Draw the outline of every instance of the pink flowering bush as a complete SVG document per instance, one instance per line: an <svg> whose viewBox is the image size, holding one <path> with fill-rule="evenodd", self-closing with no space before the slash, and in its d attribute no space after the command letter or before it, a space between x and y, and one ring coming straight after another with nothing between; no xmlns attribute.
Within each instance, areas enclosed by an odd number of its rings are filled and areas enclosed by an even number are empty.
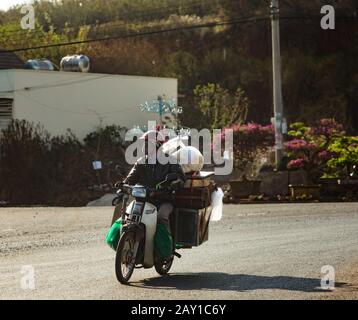
<svg viewBox="0 0 358 320"><path fill-rule="evenodd" d="M329 146L336 138L344 135L343 126L332 119L323 119L318 122L316 126L310 127L307 126L303 123L295 123L290 126L289 136L289 140L285 145L285 149L289 159L287 166L288 169L303 169L308 172L312 182L321 177L324 172L328 169L328 162L334 157L334 153L329 151Z"/></svg>
<svg viewBox="0 0 358 320"><path fill-rule="evenodd" d="M311 128L311 133L317 136L323 136L328 138L341 135L344 134L343 125L342 125L338 123L333 119L321 119L316 127Z"/></svg>
<svg viewBox="0 0 358 320"><path fill-rule="evenodd" d="M259 155L266 151L270 148L274 146L275 142L275 138L274 129L272 125L262 125L255 123L250 123L246 124L237 124L233 125L225 129L233 129L233 143L234 167L244 172L244 177L249 166L253 164L253 163ZM225 137L223 132L221 140ZM221 142L222 146L225 144Z"/></svg>
<svg viewBox="0 0 358 320"><path fill-rule="evenodd" d="M306 159L300 158L302 159L297 159L289 161L288 165L288 169L301 169L305 168L305 167L307 163Z"/></svg>
<svg viewBox="0 0 358 320"><path fill-rule="evenodd" d="M293 139L286 144L286 149L291 152L299 151L302 150L306 150L308 151L313 150L317 147L314 143L305 141L306 140L300 139Z"/></svg>

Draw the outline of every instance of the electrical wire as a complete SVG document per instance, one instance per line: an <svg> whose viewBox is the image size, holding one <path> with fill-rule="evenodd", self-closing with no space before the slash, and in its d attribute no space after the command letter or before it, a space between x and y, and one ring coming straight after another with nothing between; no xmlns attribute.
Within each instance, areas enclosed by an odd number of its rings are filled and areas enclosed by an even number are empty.
<svg viewBox="0 0 358 320"><path fill-rule="evenodd" d="M153 35L158 34L169 32L191 30L203 28L209 28L219 26L241 24L239 23L255 22L269 19L269 16L264 16L258 17L243 18L230 21L214 22L207 23L196 25L177 27L143 32L124 34L99 38L95 38L83 40L68 42L52 44L43 45L32 47L12 49L13 50L3 50L0 52L17 52L50 48L74 45L84 44L88 43L130 38L136 37ZM280 20L310 20L321 19L323 16L316 15L306 16L280 16ZM337 16L336 19L339 20L350 20L358 22L358 17L354 16Z"/></svg>
<svg viewBox="0 0 358 320"><path fill-rule="evenodd" d="M89 78L78 79L74 80L56 81L52 83L44 85L30 86L12 90L0 91L0 94L7 94L19 92L21 91L26 92L37 90L59 87L71 85L81 84L87 82L113 77L114 77L118 76L114 74L102 74L98 76L92 76L95 75L90 73L88 74L78 73L78 75L84 76ZM130 76L128 77L137 77L134 75ZM28 71L32 71L34 70L30 70ZM47 72L49 71L45 71L43 72ZM54 74L58 74L57 72ZM9 82L9 77L8 80Z"/></svg>
<svg viewBox="0 0 358 320"><path fill-rule="evenodd" d="M156 7L152 9L143 11L141 12L143 13L138 15L138 11L134 13L135 19L130 21L136 21L145 20L150 18L154 15L164 15L168 16L172 15L175 10L179 11L180 10L188 10L203 4L203 0L200 0L184 6L179 5L175 7ZM106 29L121 26L128 24L126 21L109 25L110 21L99 24L101 25L95 24L89 24L77 27L56 28L52 30L56 32L71 31L77 31L80 27L87 28L102 28ZM23 36L31 35L39 33L41 36L45 32L42 30L11 30L9 31L3 32L3 36L9 35L9 33L13 34L17 34L20 36L25 35ZM27 38L15 38L15 40L19 41L23 40L27 40ZM221 5L225 5L226 1L221 1ZM246 15L250 12L245 12ZM212 0L207 0L208 2Z"/></svg>
<svg viewBox="0 0 358 320"><path fill-rule="evenodd" d="M65 86L83 83L97 80L110 77L114 75L104 74L106 75L102 75L94 77L90 77L86 79L82 79L70 80L56 82L51 84L34 86L17 89L11 91L13 94L13 92L24 91L29 91L45 89L50 88ZM0 93L4 93L2 92L0 92Z"/></svg>
<svg viewBox="0 0 358 320"><path fill-rule="evenodd" d="M214 22L201 24L178 27L169 28L157 30L143 32L123 34L119 35L101 38L96 38L79 41L61 43L44 45L32 47L14 49L10 50L4 50L1 52L11 53L33 50L43 49L50 48L67 46L83 44L95 42L100 42L120 39L124 39L140 37L166 33L180 31L185 31L206 28L214 28L220 26L226 26L239 24L243 23L264 21L268 19L268 16L264 16L260 17L252 17L235 20L218 22Z"/></svg>

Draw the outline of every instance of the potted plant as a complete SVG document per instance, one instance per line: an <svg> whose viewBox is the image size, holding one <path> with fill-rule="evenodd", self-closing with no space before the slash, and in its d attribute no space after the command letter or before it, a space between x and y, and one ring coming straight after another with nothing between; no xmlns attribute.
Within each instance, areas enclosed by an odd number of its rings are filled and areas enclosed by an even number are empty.
<svg viewBox="0 0 358 320"><path fill-rule="evenodd" d="M338 195L343 198L352 199L357 198L358 194L358 174L357 170L358 164L358 137L344 136L337 138L332 142L328 148L329 152L333 153L333 157L328 161L328 168L333 171L338 179L338 185L340 188Z"/></svg>
<svg viewBox="0 0 358 320"><path fill-rule="evenodd" d="M356 168L358 164L358 137L343 136L335 139L330 145L327 149L334 155L328 162L328 167L336 172L336 176L341 179L357 179Z"/></svg>
<svg viewBox="0 0 358 320"><path fill-rule="evenodd" d="M303 170L307 171L308 181L306 185L290 185L291 198L294 200L318 200L320 197L320 191L321 183L328 182L321 178L328 177L325 174L328 168L327 164L329 160L333 158L334 154L329 149L330 144L337 138L344 135L343 127L332 119L321 119L317 125L313 127L309 127L302 123L295 123L290 126L290 130L288 134L290 140L284 145L289 158L287 166L289 170Z"/></svg>
<svg viewBox="0 0 358 320"><path fill-rule="evenodd" d="M270 148L274 146L274 129L272 125L264 126L254 123L248 123L250 124L235 125L230 127L233 131L233 147L234 167L241 172L241 176L239 179L230 181L231 195L234 199L238 199L247 198L251 195L260 195L260 187L261 181L256 179L256 176L259 170L255 165L258 158Z"/></svg>

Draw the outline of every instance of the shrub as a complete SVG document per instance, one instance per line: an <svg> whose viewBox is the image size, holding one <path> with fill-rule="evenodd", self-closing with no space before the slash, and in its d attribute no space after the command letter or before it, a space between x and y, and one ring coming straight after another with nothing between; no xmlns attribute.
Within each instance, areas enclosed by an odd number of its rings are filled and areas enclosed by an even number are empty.
<svg viewBox="0 0 358 320"><path fill-rule="evenodd" d="M254 162L263 154L268 150L274 146L275 142L274 133L274 129L272 125L265 126L254 123L247 124L239 124L233 125L228 128L233 130L233 145L234 167L244 172L244 178L252 172ZM222 134L222 139L225 137Z"/></svg>
<svg viewBox="0 0 358 320"><path fill-rule="evenodd" d="M328 151L334 154L328 162L328 167L334 171L338 177L348 177L354 172L353 168L358 165L358 137L349 137L346 136L335 139L328 148Z"/></svg>
<svg viewBox="0 0 358 320"><path fill-rule="evenodd" d="M63 136L52 137L39 125L34 125L25 121L14 120L0 135L0 200L8 202L12 205L44 205L67 206L80 206L85 205L91 200L105 193L100 190L96 192L90 190L89 186L106 184L111 185L122 178L129 169L125 161L122 141L118 135L119 128L112 126L88 135L85 143L80 142L70 130ZM96 173L91 166L93 160L102 160L105 169Z"/></svg>
<svg viewBox="0 0 358 320"><path fill-rule="evenodd" d="M20 204L24 201L30 201L33 203L38 204L41 200L45 198L46 189L43 188L43 184L46 183L47 177L46 156L49 149L49 136L43 128L39 126L35 126L25 121L14 121L2 133L0 137L0 177L2 193L6 200L16 204Z"/></svg>
<svg viewBox="0 0 358 320"><path fill-rule="evenodd" d="M322 119L314 126L310 127L301 122L294 123L290 126L290 130L288 134L290 140L284 145L289 158L288 169L304 169L309 173L308 175L312 182L314 182L329 170L327 165L330 160L334 157L334 153L330 151L329 146L336 139L344 135L343 126L332 119Z"/></svg>

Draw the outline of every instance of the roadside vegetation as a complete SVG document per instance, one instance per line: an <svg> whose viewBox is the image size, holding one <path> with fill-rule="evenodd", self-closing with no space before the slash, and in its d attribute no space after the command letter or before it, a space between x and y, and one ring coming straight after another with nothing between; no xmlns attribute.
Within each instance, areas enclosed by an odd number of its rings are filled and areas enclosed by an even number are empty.
<svg viewBox="0 0 358 320"><path fill-rule="evenodd" d="M7 129L0 136L0 201L13 206L24 205L75 206L83 206L107 192L111 192L114 183L123 178L129 168L124 159L124 143L122 139L123 128L113 126L100 129L88 135L82 144L69 130L65 136L51 137L42 126L23 121L13 121ZM92 161L102 160L103 170L97 171L93 170Z"/></svg>
<svg viewBox="0 0 358 320"><path fill-rule="evenodd" d="M17 52L24 61L34 58L46 58L59 65L61 58L67 54L82 53L91 57L91 72L166 77L173 77L179 80L180 105L184 108L179 120L183 126L200 129L233 128L234 134L235 167L244 172L243 178L252 178L263 168L274 171L272 162L260 163L261 159L269 159L274 145L274 131L271 125L272 109L272 74L271 37L268 2L248 0L75 0L55 1L39 0L35 2L36 29L27 31L20 29L20 6L0 13L0 49L16 49L116 37L115 39ZM336 31L320 29L320 8L326 1L302 1L288 0L281 3L281 39L285 117L290 126L286 141L286 158L282 170L307 172L312 184L333 180L336 186L339 180L354 179L358 165L358 83L358 35L357 20L358 4L353 0L343 0L336 4ZM129 170L124 160L124 144L121 138L123 129L115 126L98 129L81 142L70 132L60 137L50 137L43 127L23 121L15 121L0 136L0 200L16 205L83 205L107 191ZM186 29L179 28L232 20L236 23L213 27ZM178 31L131 37L126 36L174 28ZM104 167L101 171L93 170L92 161L101 160ZM358 196L358 190L352 189L351 193Z"/></svg>

